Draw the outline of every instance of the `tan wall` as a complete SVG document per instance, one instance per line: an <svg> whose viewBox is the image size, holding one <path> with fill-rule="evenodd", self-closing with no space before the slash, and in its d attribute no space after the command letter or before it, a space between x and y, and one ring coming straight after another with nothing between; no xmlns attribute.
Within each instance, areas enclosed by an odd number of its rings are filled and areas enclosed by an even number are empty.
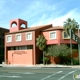
<svg viewBox="0 0 80 80"><path fill-rule="evenodd" d="M33 63L33 50L29 49L31 50L20 50L8 51L8 63L11 64L21 64L32 65Z"/></svg>

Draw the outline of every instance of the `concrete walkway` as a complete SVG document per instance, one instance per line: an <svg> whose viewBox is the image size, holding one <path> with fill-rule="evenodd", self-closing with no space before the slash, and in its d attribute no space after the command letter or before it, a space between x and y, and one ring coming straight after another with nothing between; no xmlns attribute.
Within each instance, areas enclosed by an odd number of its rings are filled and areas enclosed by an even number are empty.
<svg viewBox="0 0 80 80"><path fill-rule="evenodd" d="M53 64L45 65L41 64L33 65L18 65L10 64L12 65L8 64L0 64L0 67L36 67L41 68L41 67L45 68L49 68L47 67L52 68L58 67L62 68L60 67L65 68L80 68L80 65L71 65L73 66L69 65L59 65Z"/></svg>

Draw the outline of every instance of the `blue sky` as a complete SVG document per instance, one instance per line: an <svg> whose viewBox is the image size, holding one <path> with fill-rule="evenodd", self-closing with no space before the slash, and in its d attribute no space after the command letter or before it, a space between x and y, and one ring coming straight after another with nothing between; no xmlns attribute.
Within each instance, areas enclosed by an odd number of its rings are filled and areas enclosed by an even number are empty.
<svg viewBox="0 0 80 80"><path fill-rule="evenodd" d="M53 26L63 26L63 23L68 17L73 19L74 18L80 25L80 0L0 0L0 25L1 27L10 28L9 26L9 22L10 20L18 18L28 21L28 27L31 27L41 25L49 24L53 24Z"/></svg>

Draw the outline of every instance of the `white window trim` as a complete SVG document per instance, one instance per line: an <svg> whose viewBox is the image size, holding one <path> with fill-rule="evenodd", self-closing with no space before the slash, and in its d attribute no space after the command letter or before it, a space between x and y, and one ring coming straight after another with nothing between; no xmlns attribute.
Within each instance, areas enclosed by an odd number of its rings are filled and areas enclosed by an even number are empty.
<svg viewBox="0 0 80 80"><path fill-rule="evenodd" d="M49 39L52 40L57 39L57 36L56 31L52 31L50 32L49 33ZM55 36L56 34L55 38L50 38L50 34L52 33L55 32Z"/></svg>
<svg viewBox="0 0 80 80"><path fill-rule="evenodd" d="M70 39L70 36L67 37L69 38L65 38L64 36L64 32L66 31L63 31L62 34L62 38L65 39Z"/></svg>
<svg viewBox="0 0 80 80"><path fill-rule="evenodd" d="M16 38L16 36L19 35L21 36L20 40L16 40L17 41L21 41L22 40L22 36L20 32L19 34L16 34L15 36L15 40Z"/></svg>
<svg viewBox="0 0 80 80"><path fill-rule="evenodd" d="M32 32L31 32L27 32L25 36L27 36L28 33L29 34L30 33L31 35L32 36ZM26 38L26 40L32 40L32 38L31 36L31 39L27 39L27 37Z"/></svg>
<svg viewBox="0 0 80 80"><path fill-rule="evenodd" d="M6 35L6 42L12 42L12 35ZM11 41L7 41L7 37L11 36L9 37L11 37Z"/></svg>

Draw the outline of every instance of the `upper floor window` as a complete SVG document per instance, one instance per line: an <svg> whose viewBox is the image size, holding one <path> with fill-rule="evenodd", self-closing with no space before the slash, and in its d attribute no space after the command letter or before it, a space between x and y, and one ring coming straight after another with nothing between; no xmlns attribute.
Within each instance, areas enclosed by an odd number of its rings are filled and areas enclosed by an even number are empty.
<svg viewBox="0 0 80 80"><path fill-rule="evenodd" d="M50 31L50 39L56 39L56 31L52 31L51 33Z"/></svg>
<svg viewBox="0 0 80 80"><path fill-rule="evenodd" d="M7 35L6 38L7 43L8 42L12 42L12 35Z"/></svg>
<svg viewBox="0 0 80 80"><path fill-rule="evenodd" d="M21 41L21 34L16 34L16 41Z"/></svg>
<svg viewBox="0 0 80 80"><path fill-rule="evenodd" d="M26 35L26 40L32 40L32 32L27 32Z"/></svg>
<svg viewBox="0 0 80 80"><path fill-rule="evenodd" d="M64 30L63 33L63 39L69 39L70 37Z"/></svg>

